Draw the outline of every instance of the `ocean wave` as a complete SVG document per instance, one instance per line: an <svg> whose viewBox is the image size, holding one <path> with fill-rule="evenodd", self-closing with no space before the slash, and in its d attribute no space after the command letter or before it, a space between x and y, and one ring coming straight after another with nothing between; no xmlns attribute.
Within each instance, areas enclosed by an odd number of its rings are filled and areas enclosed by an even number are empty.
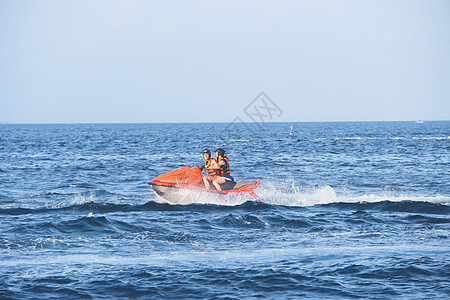
<svg viewBox="0 0 450 300"><path fill-rule="evenodd" d="M450 197L438 195L436 196L425 196L402 194L397 194L393 192L385 192L357 195L352 194L347 191L340 193L336 192L332 187L328 186L319 187L309 190L302 190L292 181L290 187L279 187L273 183L266 183L263 187L259 187L256 191L260 198L260 201L270 204L289 206L310 206L335 203L374 203L387 201L394 202L410 201L417 202L425 202L450 205Z"/></svg>
<svg viewBox="0 0 450 300"><path fill-rule="evenodd" d="M223 206L219 201L214 201L210 203L172 204L153 201L149 201L143 204L97 202L92 202L80 204L72 204L55 208L46 207L34 208L25 208L21 207L9 208L0 208L0 215L9 215L11 216L33 214L50 214L54 213L83 214L87 216L74 223L66 224L70 227L79 225L83 226L87 226L93 222L94 225L102 225L107 220L101 219L92 219L92 214L105 214L119 212L127 212L125 213L148 211L166 212L181 211L211 212L212 211L229 212L242 210L245 211L261 211L277 209L277 207L288 209L298 209L315 206L320 207L332 206L341 210L353 210L357 211L366 210L372 210L413 213L436 214L446 214L450 213L450 206L447 198L443 202L441 198L426 197L429 201L421 201L419 196L417 200L403 199L400 198L395 201L390 200L366 201L357 201L354 199L340 199L343 201L320 201L313 204L309 200L307 206L302 198L300 201L294 197L291 202L285 200L279 201L275 198L269 199L260 198L256 200L246 201L240 204L230 205L226 202ZM241 215L239 220L233 220L232 215L222 221L231 223L236 222L241 222L244 224L256 224L259 220L247 219L242 219ZM296 220L292 226L308 226L307 220ZM53 228L52 223L47 223L47 228ZM436 220L435 223L446 222L446 220ZM96 220L101 223L97 224Z"/></svg>
<svg viewBox="0 0 450 300"><path fill-rule="evenodd" d="M224 217L220 217L216 222L221 225L225 227L249 228L264 228L269 226L269 223L266 222L262 220L256 216L248 214L240 215L236 215L230 214Z"/></svg>
<svg viewBox="0 0 450 300"><path fill-rule="evenodd" d="M106 297L127 298L162 298L166 299L183 298L363 298L444 298L447 294L448 262L438 259L444 257L447 249L439 249L424 247L419 249L414 245L401 248L385 246L381 247L340 247L306 248L302 247L290 248L255 249L251 251L238 249L190 251L153 252L148 254L138 253L133 255L92 253L64 254L51 257L31 257L27 259L17 259L5 261L3 266L10 267L0 284L8 288L7 297L16 298L36 298L36 294L41 297L56 298L102 298Z"/></svg>

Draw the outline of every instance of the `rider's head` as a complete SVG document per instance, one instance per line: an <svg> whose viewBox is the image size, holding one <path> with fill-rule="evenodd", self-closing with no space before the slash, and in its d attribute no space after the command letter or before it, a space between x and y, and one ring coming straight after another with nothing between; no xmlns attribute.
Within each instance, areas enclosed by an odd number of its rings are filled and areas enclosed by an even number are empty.
<svg viewBox="0 0 450 300"><path fill-rule="evenodd" d="M209 159L211 156L211 151L208 149L204 149L202 152L204 159Z"/></svg>
<svg viewBox="0 0 450 300"><path fill-rule="evenodd" d="M224 157L225 153L225 150L221 149L223 148L219 148L215 150L216 156L217 158L220 154L220 156Z"/></svg>

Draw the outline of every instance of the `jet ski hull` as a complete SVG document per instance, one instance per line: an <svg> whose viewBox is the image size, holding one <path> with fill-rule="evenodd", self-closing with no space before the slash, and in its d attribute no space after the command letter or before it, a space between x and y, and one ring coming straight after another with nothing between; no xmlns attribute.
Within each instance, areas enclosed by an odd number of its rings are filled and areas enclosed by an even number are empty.
<svg viewBox="0 0 450 300"><path fill-rule="evenodd" d="M249 181L239 181L231 185L232 188L220 191L213 189L206 189L203 185L201 170L197 167L190 168L188 167L184 167L161 175L149 182L155 193L170 203L179 204L185 204L201 202L201 198L207 196L219 196L219 197L231 194L239 194L244 193L254 197L258 197L253 190L258 186L260 182L259 180Z"/></svg>
<svg viewBox="0 0 450 300"><path fill-rule="evenodd" d="M197 186L182 186L172 185L156 182L149 182L149 183L156 194L170 203L177 204L183 204L196 203L204 197L212 196L216 196L220 197L232 194L238 194L243 193L248 194L254 197L258 197L253 191L259 184L259 180L250 182L251 184L244 185L239 188L232 189L228 190L219 191L215 190L207 189ZM237 186L241 183L237 181L236 186Z"/></svg>

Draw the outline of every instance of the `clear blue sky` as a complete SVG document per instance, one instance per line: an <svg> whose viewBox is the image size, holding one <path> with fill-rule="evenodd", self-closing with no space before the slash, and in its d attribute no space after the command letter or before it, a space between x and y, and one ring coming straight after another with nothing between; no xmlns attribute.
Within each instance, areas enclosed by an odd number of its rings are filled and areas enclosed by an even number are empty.
<svg viewBox="0 0 450 300"><path fill-rule="evenodd" d="M108 0L44 1L0 0L0 122L22 123L133 122L229 122L237 116L245 116L242 111L262 90L284 111L275 121L414 120L450 120L450 1L446 0L307 1L112 1Z"/></svg>

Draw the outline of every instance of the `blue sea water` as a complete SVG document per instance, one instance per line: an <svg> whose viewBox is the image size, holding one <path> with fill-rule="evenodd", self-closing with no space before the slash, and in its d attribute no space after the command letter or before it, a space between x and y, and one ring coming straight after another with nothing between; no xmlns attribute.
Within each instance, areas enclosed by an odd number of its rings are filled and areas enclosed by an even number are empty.
<svg viewBox="0 0 450 300"><path fill-rule="evenodd" d="M98 124L0 125L0 299L100 299L104 298L183 299L213 298L326 299L442 299L450 296L450 121L417 123L409 122L274 123L242 125L232 133L228 124ZM160 174L185 165L194 166L202 163L200 151L204 148L224 147L227 152L235 179L261 179L261 185L255 190L259 199L245 196L204 197L189 205L172 205L157 196L146 183ZM295 132L288 135L292 124Z"/></svg>

